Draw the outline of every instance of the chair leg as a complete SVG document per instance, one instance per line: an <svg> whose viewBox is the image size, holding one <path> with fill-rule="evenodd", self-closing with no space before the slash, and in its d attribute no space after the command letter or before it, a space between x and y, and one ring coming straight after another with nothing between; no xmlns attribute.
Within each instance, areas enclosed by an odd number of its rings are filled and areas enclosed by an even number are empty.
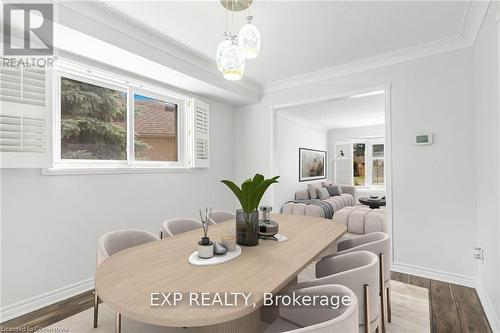
<svg viewBox="0 0 500 333"><path fill-rule="evenodd" d="M387 315L388 321L390 324L392 320L391 311L391 287L388 287L386 291L387 291Z"/></svg>
<svg viewBox="0 0 500 333"><path fill-rule="evenodd" d="M121 333L121 315L120 313L116 313L115 322L115 333Z"/></svg>
<svg viewBox="0 0 500 333"><path fill-rule="evenodd" d="M364 286L364 315L365 329L365 333L371 333L370 324L370 317L369 298L369 286L370 285L366 284Z"/></svg>
<svg viewBox="0 0 500 333"><path fill-rule="evenodd" d="M380 304L381 302L380 308L381 312L380 310L381 328L383 333L387 332L386 331L385 314L385 299L384 284L385 280L384 271L384 257L383 253L379 253L379 286Z"/></svg>
<svg viewBox="0 0 500 333"><path fill-rule="evenodd" d="M93 327L96 328L97 328L98 324L98 314L99 298L96 291L94 291L94 312Z"/></svg>

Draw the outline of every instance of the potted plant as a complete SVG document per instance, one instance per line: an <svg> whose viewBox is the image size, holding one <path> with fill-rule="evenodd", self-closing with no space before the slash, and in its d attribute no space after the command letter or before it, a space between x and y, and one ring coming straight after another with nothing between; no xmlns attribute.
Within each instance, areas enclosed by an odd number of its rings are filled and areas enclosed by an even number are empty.
<svg viewBox="0 0 500 333"><path fill-rule="evenodd" d="M278 176L266 180L263 175L257 174L251 179L247 179L242 183L241 188L231 181L227 180L222 180L222 183L228 186L231 191L235 194L241 205L242 209L238 209L236 212L236 240L237 244L247 246L253 246L258 245L259 233L259 219L258 206L267 188L274 183L277 183Z"/></svg>

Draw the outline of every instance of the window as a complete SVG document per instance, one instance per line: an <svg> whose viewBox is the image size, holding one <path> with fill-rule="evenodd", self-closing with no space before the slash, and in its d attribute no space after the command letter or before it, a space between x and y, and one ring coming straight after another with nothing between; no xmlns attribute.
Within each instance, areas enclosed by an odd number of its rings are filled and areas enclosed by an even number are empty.
<svg viewBox="0 0 500 333"><path fill-rule="evenodd" d="M127 92L75 80L61 76L61 159L80 160L127 160Z"/></svg>
<svg viewBox="0 0 500 333"><path fill-rule="evenodd" d="M365 172L366 170L366 143L353 143L353 185L358 186L365 186L366 182Z"/></svg>
<svg viewBox="0 0 500 333"><path fill-rule="evenodd" d="M382 139L365 139L363 140L354 140L352 144L352 184L356 186L385 186L384 171L384 144Z"/></svg>
<svg viewBox="0 0 500 333"><path fill-rule="evenodd" d="M178 105L174 103L149 97L144 95L134 94L134 115L135 143L134 147L136 160L153 161L177 161L178 158L177 135L178 130L177 125L177 119Z"/></svg>
<svg viewBox="0 0 500 333"><path fill-rule="evenodd" d="M379 143L372 145L372 182L371 180L372 185L376 185L383 186L384 184L384 144Z"/></svg>
<svg viewBox="0 0 500 333"><path fill-rule="evenodd" d="M199 159L194 150L194 142L199 139L199 134L194 127L194 120L199 112L200 101L191 102L189 98L153 87L148 87L105 73L76 70L69 70L59 69L54 77L54 82L57 87L54 99L58 112L54 115L53 154L53 166L49 171L60 169L103 169L124 168L128 169L208 167L208 155L204 157L206 162L203 166L199 163ZM208 118L208 104L204 109L204 115ZM206 142L208 146L208 128Z"/></svg>

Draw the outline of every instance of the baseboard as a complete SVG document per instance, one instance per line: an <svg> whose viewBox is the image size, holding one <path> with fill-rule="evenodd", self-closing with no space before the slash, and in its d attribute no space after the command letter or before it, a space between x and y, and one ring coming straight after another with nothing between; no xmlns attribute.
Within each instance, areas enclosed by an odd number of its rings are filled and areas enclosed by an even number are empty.
<svg viewBox="0 0 500 333"><path fill-rule="evenodd" d="M4 322L31 312L66 299L93 289L94 287L94 279L92 277L85 280L72 284L63 287L37 296L2 307L0 311L0 322Z"/></svg>
<svg viewBox="0 0 500 333"><path fill-rule="evenodd" d="M500 333L500 321L497 313L486 292L483 288L479 286L476 290L483 308L492 330L495 333Z"/></svg>
<svg viewBox="0 0 500 333"><path fill-rule="evenodd" d="M392 270L398 272L427 278L446 282L474 288L478 288L479 284L477 278L452 273L410 265L398 263L393 263Z"/></svg>

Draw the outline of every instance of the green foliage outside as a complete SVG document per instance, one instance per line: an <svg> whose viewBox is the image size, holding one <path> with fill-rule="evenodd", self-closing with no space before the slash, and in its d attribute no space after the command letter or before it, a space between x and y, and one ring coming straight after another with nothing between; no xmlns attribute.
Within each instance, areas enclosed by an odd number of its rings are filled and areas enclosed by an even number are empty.
<svg viewBox="0 0 500 333"><path fill-rule="evenodd" d="M126 128L127 108L127 97L126 93L66 78L61 78L61 158L68 159L127 160L127 132ZM143 149L147 146L136 140L135 145L136 150Z"/></svg>

